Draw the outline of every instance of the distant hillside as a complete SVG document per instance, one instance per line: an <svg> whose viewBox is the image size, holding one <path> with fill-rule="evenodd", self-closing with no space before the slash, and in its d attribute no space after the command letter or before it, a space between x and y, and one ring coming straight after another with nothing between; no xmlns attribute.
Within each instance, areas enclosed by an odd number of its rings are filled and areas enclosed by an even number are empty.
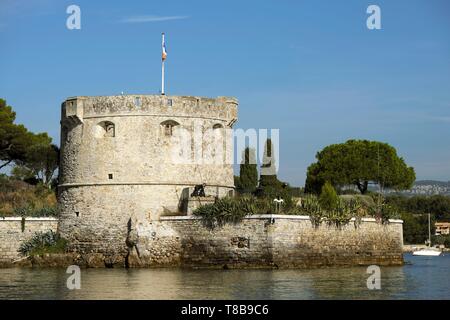
<svg viewBox="0 0 450 320"><path fill-rule="evenodd" d="M427 180L419 180L414 183L415 186L426 185L433 185L445 187L450 187L450 181L445 182L445 181Z"/></svg>
<svg viewBox="0 0 450 320"><path fill-rule="evenodd" d="M450 181L446 182L445 181L427 180L420 180L415 182L413 186L410 190L406 190L399 192L392 190L386 190L385 193L391 194L414 195L450 195Z"/></svg>

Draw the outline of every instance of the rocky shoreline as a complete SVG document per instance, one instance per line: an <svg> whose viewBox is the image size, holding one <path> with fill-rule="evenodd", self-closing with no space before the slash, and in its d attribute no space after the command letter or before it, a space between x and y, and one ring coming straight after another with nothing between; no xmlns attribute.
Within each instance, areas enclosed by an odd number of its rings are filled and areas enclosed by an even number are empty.
<svg viewBox="0 0 450 320"><path fill-rule="evenodd" d="M50 254L36 255L30 256L11 262L4 262L0 263L0 268L13 268L17 267L28 268L66 268L71 265L76 265L82 268L174 268L201 269L287 269L291 268L302 269L326 267L336 267L355 266L354 263L336 265L332 264L315 265L309 264L290 266L289 265L279 266L274 263L260 264L238 263L223 263L215 265L194 265L168 264L149 264L136 261L133 257L113 256L108 256L98 253L83 254L71 253L52 253ZM403 259L397 263L391 263L387 264L381 261L379 265L403 265ZM358 266L363 266L371 264L361 262Z"/></svg>
<svg viewBox="0 0 450 320"><path fill-rule="evenodd" d="M96 253L89 254L63 253L51 253L53 254L36 255L30 256L11 262L1 263L0 268L17 267L28 267L51 268L55 268L66 267L72 265L77 265L83 268L122 268L126 267L125 259L121 256L111 257L105 257L104 255Z"/></svg>

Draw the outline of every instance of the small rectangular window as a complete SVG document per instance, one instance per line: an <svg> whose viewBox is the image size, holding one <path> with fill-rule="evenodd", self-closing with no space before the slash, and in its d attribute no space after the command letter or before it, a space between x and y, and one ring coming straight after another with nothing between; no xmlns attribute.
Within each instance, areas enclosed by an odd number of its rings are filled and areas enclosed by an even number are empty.
<svg viewBox="0 0 450 320"><path fill-rule="evenodd" d="M173 103L172 99L168 99L167 101L167 105L171 107L172 107Z"/></svg>
<svg viewBox="0 0 450 320"><path fill-rule="evenodd" d="M135 105L136 107L140 107L141 105L141 101L140 97L135 97Z"/></svg>
<svg viewBox="0 0 450 320"><path fill-rule="evenodd" d="M108 174L108 177L110 180L113 179L113 174L109 173L111 174Z"/></svg>

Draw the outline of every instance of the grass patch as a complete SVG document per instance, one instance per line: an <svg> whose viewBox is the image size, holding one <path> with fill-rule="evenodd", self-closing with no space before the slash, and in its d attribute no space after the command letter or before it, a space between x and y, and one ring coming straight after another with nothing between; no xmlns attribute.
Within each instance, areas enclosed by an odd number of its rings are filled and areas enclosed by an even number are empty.
<svg viewBox="0 0 450 320"><path fill-rule="evenodd" d="M67 245L67 241L59 236L60 235L52 231L44 232L39 232L35 233L33 237L27 241L23 242L18 250L22 256L26 256L41 255L49 253L62 253L66 252Z"/></svg>

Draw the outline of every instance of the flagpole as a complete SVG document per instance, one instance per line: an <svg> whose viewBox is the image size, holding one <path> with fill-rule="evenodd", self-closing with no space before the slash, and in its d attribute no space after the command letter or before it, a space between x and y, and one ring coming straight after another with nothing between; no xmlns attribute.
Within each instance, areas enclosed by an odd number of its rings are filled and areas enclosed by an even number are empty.
<svg viewBox="0 0 450 320"><path fill-rule="evenodd" d="M161 91L161 95L165 95L164 86L164 59L162 59L162 74ZM162 32L162 48L164 48L165 36L164 32L163 34Z"/></svg>

